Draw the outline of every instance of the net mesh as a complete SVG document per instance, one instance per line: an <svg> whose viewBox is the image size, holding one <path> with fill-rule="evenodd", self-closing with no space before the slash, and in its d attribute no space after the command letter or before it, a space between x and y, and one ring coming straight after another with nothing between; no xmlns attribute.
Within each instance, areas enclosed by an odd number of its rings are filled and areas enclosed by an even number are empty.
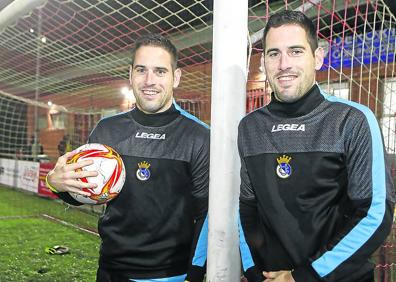
<svg viewBox="0 0 396 282"><path fill-rule="evenodd" d="M184 1L161 1L161 5L153 1L112 1L108 4L104 1L80 1L47 1L45 5L34 10L27 16L19 20L12 26L5 28L0 35L2 68L0 72L1 81L5 84L2 91L24 97L34 99L37 86L39 86L40 100L48 100L50 96L53 103L64 106L71 110L85 112L86 108L97 109L117 107L123 98L119 90L121 85L126 85L128 77L128 61L130 57L130 49L134 42L140 35L151 32L169 35L180 50L179 65L182 67L208 63L211 55L211 26L206 22L211 22L211 13L204 1L193 1L188 5L184 5ZM188 86L191 76L185 76L183 84ZM197 72L196 77L202 77Z"/></svg>
<svg viewBox="0 0 396 282"><path fill-rule="evenodd" d="M210 122L211 62L213 1L199 0L150 0L140 1L118 0L105 1L87 0L42 0L32 9L11 19L5 24L0 21L0 138L0 157L35 159L41 154L53 162L63 152L85 143L89 133L100 118L130 109L133 105L130 92L121 90L128 86L128 72L131 48L138 37L149 32L160 33L169 37L179 49L179 65L182 69L181 83L175 91L176 100L183 108L205 121ZM260 65L261 46L260 41L261 33L269 16L274 12L286 9L301 10L309 16L317 27L320 44L326 51L325 65L317 74L317 80L328 93L367 105L375 114L382 127L387 152L394 163L395 155L396 82L394 61L396 41L395 18L382 0L287 0L275 1L249 0L249 75L247 85L247 113L270 102L270 89ZM394 266L392 258L380 256L393 252L393 243L387 243L379 257L377 267L378 281L389 281ZM0 3L0 20L6 5L13 2L9 0Z"/></svg>

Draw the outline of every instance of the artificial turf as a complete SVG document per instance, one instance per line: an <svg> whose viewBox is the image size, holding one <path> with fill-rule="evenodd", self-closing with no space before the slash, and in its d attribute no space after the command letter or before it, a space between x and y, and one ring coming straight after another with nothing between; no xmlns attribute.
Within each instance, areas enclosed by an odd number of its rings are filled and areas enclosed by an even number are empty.
<svg viewBox="0 0 396 282"><path fill-rule="evenodd" d="M96 234L86 232L76 227L81 227L95 232L98 215L69 207L57 201L42 198L16 190L3 187L0 188L0 281L95 281L100 239ZM57 245L66 245L71 252L63 255L50 255L45 252L45 247L51 247ZM55 218L60 220L52 220Z"/></svg>

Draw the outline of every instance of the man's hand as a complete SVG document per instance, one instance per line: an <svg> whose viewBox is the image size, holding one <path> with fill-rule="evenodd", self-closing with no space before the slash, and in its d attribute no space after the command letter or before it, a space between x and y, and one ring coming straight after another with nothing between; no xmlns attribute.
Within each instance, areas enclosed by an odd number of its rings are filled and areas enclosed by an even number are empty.
<svg viewBox="0 0 396 282"><path fill-rule="evenodd" d="M283 271L265 272L264 270L263 274L266 279L265 278L264 282L295 282L294 278L292 276L291 271Z"/></svg>
<svg viewBox="0 0 396 282"><path fill-rule="evenodd" d="M99 172L93 171L85 171L81 170L76 172L76 170L89 165L94 164L92 160L81 161L81 162L71 164L67 164L68 159L73 156L74 152L68 152L59 158L53 170L48 173L47 180L49 184L57 190L57 192L71 192L85 196L89 196L90 194L81 190L83 188L95 188L97 185L93 183L85 183L78 180L81 178L93 176L97 176Z"/></svg>

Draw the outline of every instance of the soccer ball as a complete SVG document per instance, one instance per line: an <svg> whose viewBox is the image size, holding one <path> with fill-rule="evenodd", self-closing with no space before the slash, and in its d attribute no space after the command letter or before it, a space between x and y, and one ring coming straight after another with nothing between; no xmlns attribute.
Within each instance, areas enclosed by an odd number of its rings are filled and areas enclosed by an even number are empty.
<svg viewBox="0 0 396 282"><path fill-rule="evenodd" d="M82 188L82 190L91 194L90 196L85 196L73 193L69 194L80 203L94 205L99 204L103 204L115 198L120 192L124 184L126 175L125 171L125 167L121 157L114 149L106 145L93 143L87 144L81 146L74 151L75 154L66 162L70 164L85 160L93 160L93 164L77 170L78 171L84 170L85 171L97 171L98 175L95 177L88 177L82 178L79 180L88 183L96 183L97 187L93 189Z"/></svg>

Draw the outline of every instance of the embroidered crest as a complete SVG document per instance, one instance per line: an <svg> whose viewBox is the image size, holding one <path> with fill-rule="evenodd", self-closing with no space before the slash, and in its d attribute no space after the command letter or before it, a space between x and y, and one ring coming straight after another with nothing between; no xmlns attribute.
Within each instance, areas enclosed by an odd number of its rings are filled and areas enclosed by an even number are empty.
<svg viewBox="0 0 396 282"><path fill-rule="evenodd" d="M278 164L276 168L276 172L279 177L283 179L288 178L292 173L292 168L289 163L290 162L292 158L288 156L284 155L282 157L278 157L277 160Z"/></svg>
<svg viewBox="0 0 396 282"><path fill-rule="evenodd" d="M136 175L139 180L144 181L148 180L150 178L151 174L150 169L149 171L150 164L145 161L138 163L138 170L136 171Z"/></svg>

